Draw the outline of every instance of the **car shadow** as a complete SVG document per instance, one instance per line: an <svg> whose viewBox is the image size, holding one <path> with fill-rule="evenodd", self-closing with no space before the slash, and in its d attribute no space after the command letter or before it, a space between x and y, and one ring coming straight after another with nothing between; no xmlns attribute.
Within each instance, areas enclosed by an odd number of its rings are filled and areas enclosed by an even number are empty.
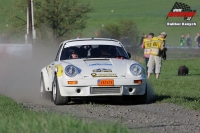
<svg viewBox="0 0 200 133"><path fill-rule="evenodd" d="M162 96L155 95L155 98L153 102L158 102L162 101L166 99L174 98L175 99L180 99L178 98L183 99L187 101L193 102L194 101L198 101L199 99L199 98L185 97L174 96L174 97L166 95L162 95Z"/></svg>
<svg viewBox="0 0 200 133"><path fill-rule="evenodd" d="M109 105L135 105L137 104L133 104L132 101L128 100L123 100L122 97L91 97L87 98L76 98L72 99L72 101L68 104L70 105L87 104L92 104ZM154 93L153 87L149 84L148 85L147 99L145 104L152 104L158 102L160 102L167 99L171 99L172 97L173 96L165 95L158 95ZM199 100L198 98L184 97L175 96L172 98L177 98L177 99L179 98L187 100L187 101L191 101L191 102Z"/></svg>
<svg viewBox="0 0 200 133"><path fill-rule="evenodd" d="M134 104L132 101L135 99L123 99L120 95L119 97L115 96L103 96L105 97L99 96L101 97L95 97L79 98L72 98L70 103L67 104L71 105L86 104L94 104L111 105L140 105L138 104ZM147 99L145 104L151 104L156 102L156 96L154 94L153 87L149 84L147 84L148 89L147 94Z"/></svg>
<svg viewBox="0 0 200 133"><path fill-rule="evenodd" d="M101 98L73 98L72 97L71 102L67 103L70 105L74 105L87 104L92 104L107 105L132 105L134 104L130 101L125 101L121 99L123 98L117 97L105 97L107 98L103 97L99 97Z"/></svg>

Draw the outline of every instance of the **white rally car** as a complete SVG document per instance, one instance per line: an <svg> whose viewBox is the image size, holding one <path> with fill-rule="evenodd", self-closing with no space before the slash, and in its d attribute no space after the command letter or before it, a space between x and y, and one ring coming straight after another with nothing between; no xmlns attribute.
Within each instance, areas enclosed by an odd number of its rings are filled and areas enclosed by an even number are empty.
<svg viewBox="0 0 200 133"><path fill-rule="evenodd" d="M41 97L44 97L49 91L53 101L56 105L65 104L69 102L71 98L104 97L115 97L119 96L126 100L131 100L135 104L145 104L147 96L147 91L146 74L144 69L139 63L135 61L130 59L131 55L126 51L121 42L113 39L99 38L82 38L80 39L68 40L61 43L58 50L55 60L50 64L41 70Z"/></svg>

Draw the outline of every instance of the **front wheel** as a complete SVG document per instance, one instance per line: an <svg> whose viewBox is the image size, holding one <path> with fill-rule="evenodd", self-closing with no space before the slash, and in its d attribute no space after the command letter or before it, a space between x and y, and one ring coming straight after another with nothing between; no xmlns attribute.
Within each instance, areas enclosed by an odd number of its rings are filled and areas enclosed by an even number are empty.
<svg viewBox="0 0 200 133"><path fill-rule="evenodd" d="M146 86L145 93L143 95L139 95L133 96L132 102L134 103L132 104L145 104L147 99L147 84Z"/></svg>
<svg viewBox="0 0 200 133"><path fill-rule="evenodd" d="M59 105L67 104L68 100L68 98L66 97L61 96L59 87L56 75L53 82L52 89L53 93L51 94L53 94L52 97L54 104Z"/></svg>

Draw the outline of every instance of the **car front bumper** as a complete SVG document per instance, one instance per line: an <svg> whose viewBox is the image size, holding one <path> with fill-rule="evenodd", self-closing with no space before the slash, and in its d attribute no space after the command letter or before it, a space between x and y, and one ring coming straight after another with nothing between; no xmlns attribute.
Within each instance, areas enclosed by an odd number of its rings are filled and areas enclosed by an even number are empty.
<svg viewBox="0 0 200 133"><path fill-rule="evenodd" d="M146 79L114 79L114 86L97 86L97 80L99 79L90 79L86 80L84 79L80 79L76 80L78 83L74 85L70 85L69 86L68 81L75 81L73 80L69 80L61 78L58 78L58 83L60 91L61 96L78 97L97 96L113 96L132 95L141 95L145 94L146 88ZM140 84L136 84L135 85L134 80L142 80L142 83Z"/></svg>

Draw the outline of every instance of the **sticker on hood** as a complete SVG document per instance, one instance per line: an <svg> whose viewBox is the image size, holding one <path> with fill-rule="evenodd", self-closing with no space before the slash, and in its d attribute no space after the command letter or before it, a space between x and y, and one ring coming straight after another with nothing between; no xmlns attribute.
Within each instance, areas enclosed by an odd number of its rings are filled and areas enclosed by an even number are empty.
<svg viewBox="0 0 200 133"><path fill-rule="evenodd" d="M93 64L89 64L89 66L112 66L112 64L110 63L91 63Z"/></svg>
<svg viewBox="0 0 200 133"><path fill-rule="evenodd" d="M112 70L110 69L103 68L99 68L97 69L93 69L93 72L112 72Z"/></svg>
<svg viewBox="0 0 200 133"><path fill-rule="evenodd" d="M91 73L92 77L117 77L117 74L115 73Z"/></svg>

